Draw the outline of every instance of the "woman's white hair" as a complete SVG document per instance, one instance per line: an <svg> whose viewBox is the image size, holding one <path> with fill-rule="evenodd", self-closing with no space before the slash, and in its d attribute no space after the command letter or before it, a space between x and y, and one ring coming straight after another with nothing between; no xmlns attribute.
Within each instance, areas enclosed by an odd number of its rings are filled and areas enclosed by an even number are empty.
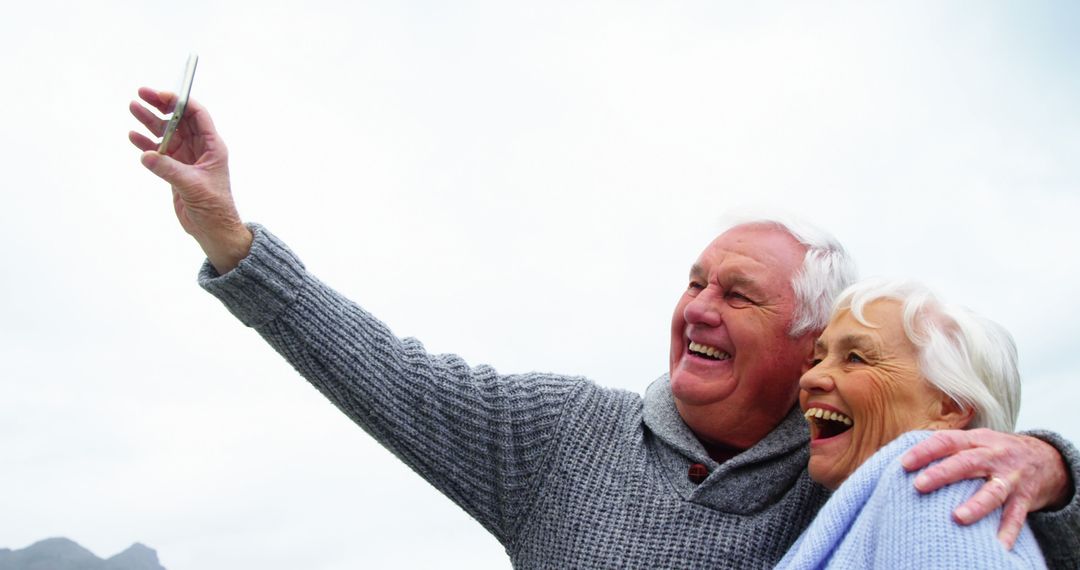
<svg viewBox="0 0 1080 570"><path fill-rule="evenodd" d="M791 284L795 294L796 304L789 333L794 339L808 333L819 334L828 324L834 299L846 287L855 281L857 275L855 263L837 239L822 229L806 221L787 215L770 214L766 217L734 216L727 217L727 230L747 226L771 226L786 232L807 248L802 265L793 275Z"/></svg>
<svg viewBox="0 0 1080 570"><path fill-rule="evenodd" d="M1020 380L1016 347L1010 334L1002 326L963 307L943 303L923 284L912 281L875 279L859 282L844 290L837 299L832 314L848 309L859 322L870 327L878 326L867 321L863 315L864 306L884 298L902 303L902 320L906 336L918 348L920 373L961 407L975 411L967 429L984 427L1004 432L1013 432L1020 402Z"/></svg>

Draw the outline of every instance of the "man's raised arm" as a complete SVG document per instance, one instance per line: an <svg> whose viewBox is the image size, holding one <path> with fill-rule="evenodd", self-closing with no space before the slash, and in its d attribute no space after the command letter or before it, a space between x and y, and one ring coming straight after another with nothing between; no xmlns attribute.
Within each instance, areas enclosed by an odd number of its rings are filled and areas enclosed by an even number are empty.
<svg viewBox="0 0 1080 570"><path fill-rule="evenodd" d="M192 100L166 155L157 153L155 143L140 133L129 133L131 142L143 151L142 164L172 185L176 214L185 231L194 237L209 258L200 275L200 284L219 299L244 324L254 329L297 370L344 413L430 483L463 508L506 545L525 522L532 497L541 480L565 409L589 396L606 400L606 410L639 401L600 389L584 379L545 374L500 375L489 366L470 366L458 356L429 354L416 339L402 339L366 311L310 274L288 246L257 224L245 225L238 215L230 190L226 149L205 109ZM137 102L131 102L131 113L156 136L161 134L165 122ZM165 113L176 99L170 94L142 88L140 98Z"/></svg>

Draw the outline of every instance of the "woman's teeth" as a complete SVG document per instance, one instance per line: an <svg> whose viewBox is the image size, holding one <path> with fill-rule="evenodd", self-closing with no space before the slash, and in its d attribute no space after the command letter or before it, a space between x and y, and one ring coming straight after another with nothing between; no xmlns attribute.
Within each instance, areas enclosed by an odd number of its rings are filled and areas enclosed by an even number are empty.
<svg viewBox="0 0 1080 570"><path fill-rule="evenodd" d="M819 408L810 408L805 412L804 417L808 419L814 418L840 422L848 426L853 425L853 421L849 417L839 413L826 410Z"/></svg>
<svg viewBox="0 0 1080 570"><path fill-rule="evenodd" d="M715 360L726 360L731 358L730 354L714 347L698 343L691 341L689 344L689 351L693 353L702 355Z"/></svg>
<svg viewBox="0 0 1080 570"><path fill-rule="evenodd" d="M851 429L853 425L853 420L849 417L843 414L836 412L819 408L809 408L804 415L811 424L811 431L812 439L817 440L832 438L841 434Z"/></svg>

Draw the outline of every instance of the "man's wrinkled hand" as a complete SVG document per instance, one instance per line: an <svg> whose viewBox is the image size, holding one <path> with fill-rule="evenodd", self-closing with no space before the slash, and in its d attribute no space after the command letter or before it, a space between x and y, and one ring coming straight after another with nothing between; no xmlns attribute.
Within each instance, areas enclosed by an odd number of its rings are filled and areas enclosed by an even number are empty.
<svg viewBox="0 0 1080 570"><path fill-rule="evenodd" d="M1067 469L1059 453L1053 446L1033 437L1002 433L986 429L939 431L907 452L901 459L908 472L927 467L914 481L919 492L927 493L963 479L986 479L986 483L967 501L954 510L953 517L958 523L966 525L980 520L998 508L1003 507L1002 519L997 538L1008 548L1012 548L1029 513L1048 508L1060 508L1069 500L1071 488Z"/></svg>
<svg viewBox="0 0 1080 570"><path fill-rule="evenodd" d="M149 170L172 186L175 213L183 229L196 239L217 271L222 274L234 268L250 251L252 235L239 216L231 193L228 166L228 152L206 109L196 101L189 100L183 117L165 152L157 152L158 144L140 132L129 131L129 141L142 151L141 162ZM136 100L129 104L131 114L155 136L162 137L167 122ZM164 114L170 113L176 103L176 95L143 87L138 91L142 101Z"/></svg>

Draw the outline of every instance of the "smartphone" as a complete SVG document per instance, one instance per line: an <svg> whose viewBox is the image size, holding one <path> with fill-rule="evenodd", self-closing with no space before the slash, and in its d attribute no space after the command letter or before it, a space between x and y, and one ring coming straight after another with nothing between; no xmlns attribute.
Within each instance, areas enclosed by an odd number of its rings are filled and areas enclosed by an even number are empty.
<svg viewBox="0 0 1080 570"><path fill-rule="evenodd" d="M184 113L189 97L198 61L198 55L192 52L189 56L179 90L177 92L178 98L171 117L167 125L158 149L158 153L165 153L170 140L178 126Z"/></svg>

